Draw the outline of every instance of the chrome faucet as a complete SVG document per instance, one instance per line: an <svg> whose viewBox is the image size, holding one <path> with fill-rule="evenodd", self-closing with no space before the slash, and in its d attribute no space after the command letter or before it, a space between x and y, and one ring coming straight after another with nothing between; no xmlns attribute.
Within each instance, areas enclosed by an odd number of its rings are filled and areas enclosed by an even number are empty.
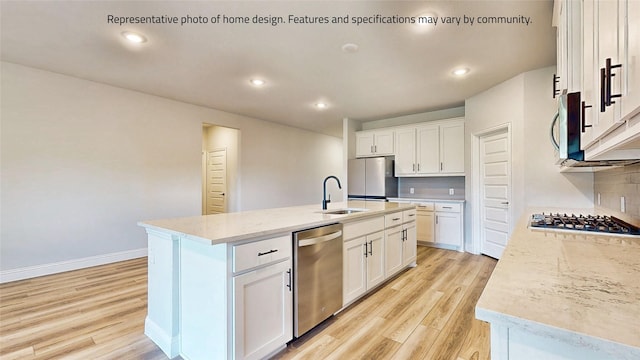
<svg viewBox="0 0 640 360"><path fill-rule="evenodd" d="M327 210L327 204L331 202L329 193L329 199L327 199L326 189L326 185L327 181L331 178L335 179L337 183L339 189L341 189L341 185L339 179L335 176L329 176L324 179L323 186L323 193L322 208L323 210Z"/></svg>

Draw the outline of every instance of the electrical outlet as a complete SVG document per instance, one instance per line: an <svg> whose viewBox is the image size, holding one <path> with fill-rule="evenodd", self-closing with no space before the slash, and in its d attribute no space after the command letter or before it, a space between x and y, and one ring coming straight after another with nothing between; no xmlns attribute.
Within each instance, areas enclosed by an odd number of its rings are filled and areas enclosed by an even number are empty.
<svg viewBox="0 0 640 360"><path fill-rule="evenodd" d="M454 188L450 188L449 191L449 195L454 195L455 193L455 192Z"/></svg>
<svg viewBox="0 0 640 360"><path fill-rule="evenodd" d="M620 210L622 213L626 212L625 196L621 196L620 201Z"/></svg>
<svg viewBox="0 0 640 360"><path fill-rule="evenodd" d="M414 194L415 190L412 186L409 190L410 195L411 194Z"/></svg>

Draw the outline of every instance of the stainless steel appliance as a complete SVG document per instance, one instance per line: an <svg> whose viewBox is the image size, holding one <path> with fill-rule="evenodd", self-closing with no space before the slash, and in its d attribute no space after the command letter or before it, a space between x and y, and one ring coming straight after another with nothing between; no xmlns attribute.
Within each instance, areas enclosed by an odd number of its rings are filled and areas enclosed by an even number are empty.
<svg viewBox="0 0 640 360"><path fill-rule="evenodd" d="M531 228L586 231L613 234L636 235L640 235L640 228L637 227L613 216L595 215L583 215L551 213L547 214L544 213L540 214L533 214L530 223Z"/></svg>
<svg viewBox="0 0 640 360"><path fill-rule="evenodd" d="M335 313L342 308L343 290L343 249L342 224L334 224L293 233L293 238L295 251L294 258L294 336L299 337Z"/></svg>
<svg viewBox="0 0 640 360"><path fill-rule="evenodd" d="M348 199L375 200L385 200L390 197L397 197L398 191L398 186L397 179L394 175L394 161L393 157L374 157L368 158L352 159L348 161Z"/></svg>
<svg viewBox="0 0 640 360"><path fill-rule="evenodd" d="M617 159L612 159L593 161L585 161L584 151L581 148L581 134L585 132L587 127L592 127L585 123L585 110L588 106L582 101L580 92L574 92L572 93L565 93L559 96L558 105L558 112L552 121L550 133L552 143L557 152L557 164L566 167L574 168L577 171L582 168L588 171L592 171L613 166L622 166L632 164L639 160Z"/></svg>

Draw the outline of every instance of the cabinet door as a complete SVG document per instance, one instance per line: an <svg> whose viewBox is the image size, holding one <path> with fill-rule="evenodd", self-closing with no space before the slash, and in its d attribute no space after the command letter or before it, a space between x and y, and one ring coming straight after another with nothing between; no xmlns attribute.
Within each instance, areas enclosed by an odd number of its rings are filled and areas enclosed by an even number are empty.
<svg viewBox="0 0 640 360"><path fill-rule="evenodd" d="M381 156L386 155L394 155L394 132L389 130L385 131L375 131L374 147L374 151L375 155Z"/></svg>
<svg viewBox="0 0 640 360"><path fill-rule="evenodd" d="M416 161L416 132L415 128L410 128L406 129L400 129L395 132L396 139L395 166L395 176L411 175L415 173Z"/></svg>
<svg viewBox="0 0 640 360"><path fill-rule="evenodd" d="M594 23L595 25L594 12L595 0L583 0L582 9L582 48L583 52L582 63L582 91L581 95L585 105L590 107L585 108L583 122L591 127L585 127L581 134L581 148L584 150L592 144L593 136L593 126L597 119L599 95L598 91L599 87L599 83L597 77L599 73L594 56Z"/></svg>
<svg viewBox="0 0 640 360"><path fill-rule="evenodd" d="M374 132L357 132L356 135L356 157L372 156L374 152Z"/></svg>
<svg viewBox="0 0 640 360"><path fill-rule="evenodd" d="M397 226L386 230L385 235L385 260L384 258L386 273L387 277L391 276L401 270L403 265L402 261L403 239L403 226Z"/></svg>
<svg viewBox="0 0 640 360"><path fill-rule="evenodd" d="M420 174L435 174L440 172L440 148L439 125L425 125L417 128L417 156L416 160L417 162L416 171Z"/></svg>
<svg viewBox="0 0 640 360"><path fill-rule="evenodd" d="M623 80L623 96L621 99L622 111L622 117L640 111L640 27L640 1L636 0L624 0L622 8L623 12L620 18L623 23L624 44L626 48L622 56L623 56L621 72Z"/></svg>
<svg viewBox="0 0 640 360"><path fill-rule="evenodd" d="M343 304L347 304L366 292L366 260L364 252L365 252L365 237L361 237L345 242L343 248L343 267L344 271L343 276Z"/></svg>
<svg viewBox="0 0 640 360"><path fill-rule="evenodd" d="M403 251L402 255L403 261L403 266L408 265L416 261L417 249L417 242L416 221L404 224L405 234L405 238L403 242Z"/></svg>
<svg viewBox="0 0 640 360"><path fill-rule="evenodd" d="M417 210L417 240L427 242L434 242L434 213L431 211L427 211Z"/></svg>
<svg viewBox="0 0 640 360"><path fill-rule="evenodd" d="M233 299L234 359L260 359L284 345L292 338L293 321L292 323L291 260L289 260L238 276L233 278Z"/></svg>
<svg viewBox="0 0 640 360"><path fill-rule="evenodd" d="M618 50L620 38L618 23L620 0L608 0L606 1L596 1L594 9L597 26L594 36L594 42L596 58L596 70L598 73L598 94L597 109L598 119L593 129L594 137L597 138L607 133L611 130L617 127L620 116L620 99L612 99L616 102L610 106L603 107L600 100L602 89L600 69L605 67L606 59L610 58L613 65L621 64ZM621 82L620 69L611 69L614 75L611 79L611 94L620 94L621 90L620 86Z"/></svg>
<svg viewBox="0 0 640 360"><path fill-rule="evenodd" d="M384 254L384 232L380 230L380 232L369 235L365 238L368 244L367 265L367 289L372 288L383 281L385 279Z"/></svg>
<svg viewBox="0 0 640 360"><path fill-rule="evenodd" d="M436 212L435 228L436 243L444 244L448 245L461 246L462 242L461 221L461 217L459 213Z"/></svg>
<svg viewBox="0 0 640 360"><path fill-rule="evenodd" d="M451 174L457 173L464 174L464 122L452 122L454 123L441 125L440 130L440 157L441 163L439 172Z"/></svg>

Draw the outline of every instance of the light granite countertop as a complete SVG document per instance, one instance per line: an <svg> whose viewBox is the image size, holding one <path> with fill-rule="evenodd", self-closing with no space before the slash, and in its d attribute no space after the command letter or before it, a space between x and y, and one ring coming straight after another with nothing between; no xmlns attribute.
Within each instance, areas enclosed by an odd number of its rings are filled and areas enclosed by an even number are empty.
<svg viewBox="0 0 640 360"><path fill-rule="evenodd" d="M142 227L181 236L213 245L238 241L259 237L279 234L306 229L333 223L355 220L377 215L414 208L414 205L389 202L363 201L347 201L349 202L329 203L328 210L350 208L365 209L365 211L341 215L327 214L322 211L320 204L301 206L269 209L201 216L143 221L137 223Z"/></svg>
<svg viewBox="0 0 640 360"><path fill-rule="evenodd" d="M547 336L579 346L590 346L619 354L621 358L639 358L640 354L640 236L596 235L592 233L528 229L529 217L535 211L529 211L517 225L502 256L494 270L476 306L476 315L479 319L509 327L517 327L543 336Z"/></svg>

